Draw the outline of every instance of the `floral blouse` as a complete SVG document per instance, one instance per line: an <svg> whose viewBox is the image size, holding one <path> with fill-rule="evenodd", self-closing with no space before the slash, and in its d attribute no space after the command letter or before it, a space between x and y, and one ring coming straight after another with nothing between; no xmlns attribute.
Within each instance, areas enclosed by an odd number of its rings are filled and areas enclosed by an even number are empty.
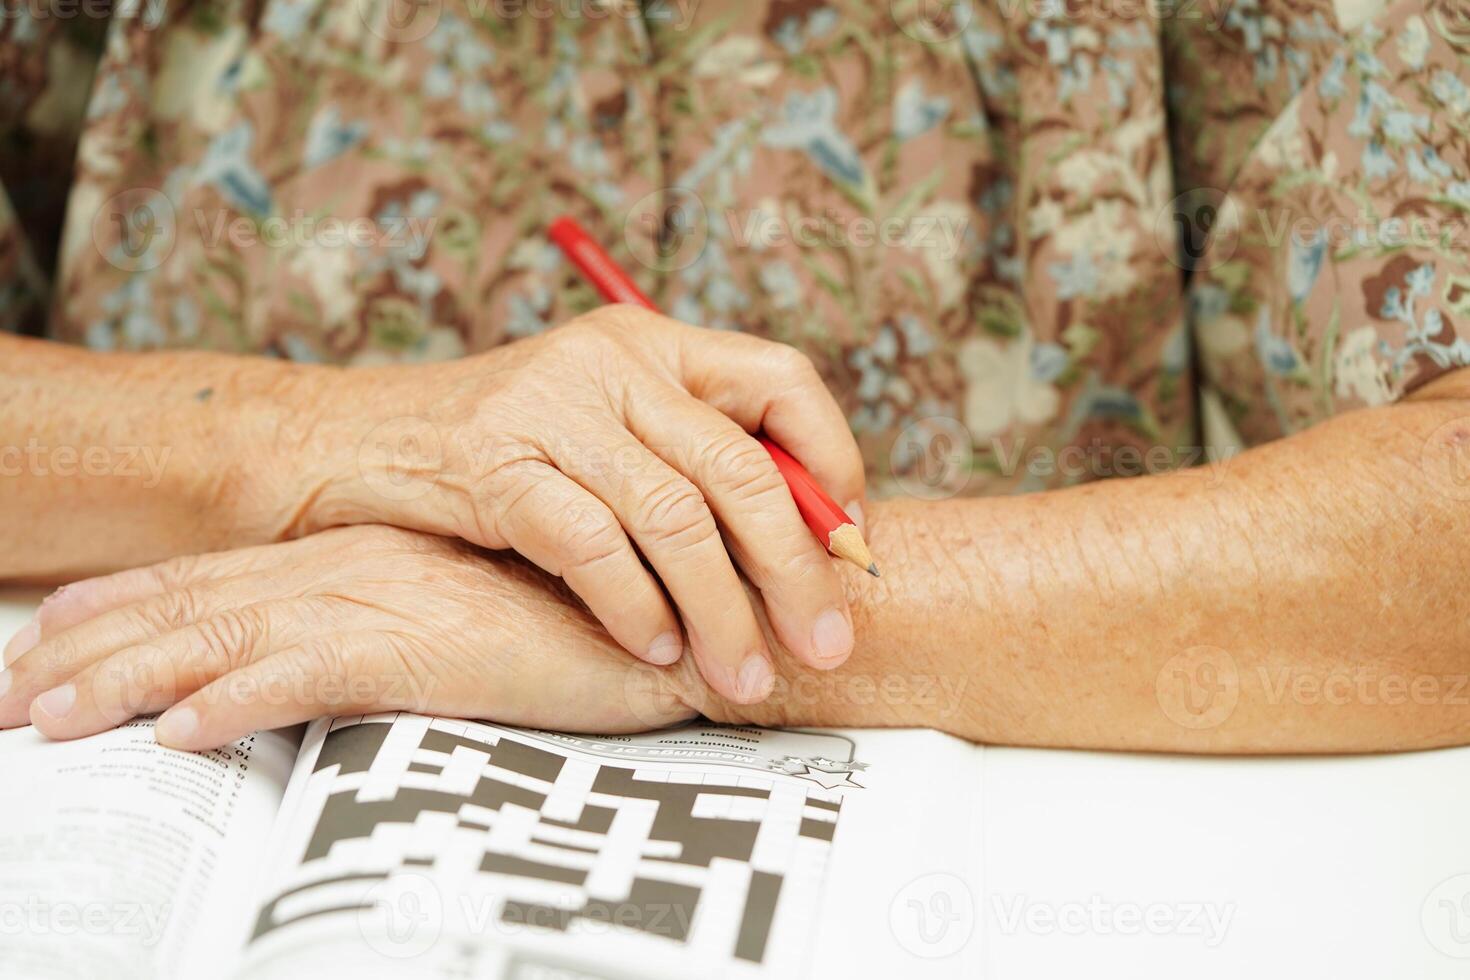
<svg viewBox="0 0 1470 980"><path fill-rule="evenodd" d="M1470 10L1462 0L1236 0L1226 3L1065 0L152 0L13 4L0 39L0 322L99 349L205 348L353 365L452 358L541 332L599 303L544 235L551 218L570 212L596 233L665 310L689 322L756 333L798 346L814 359L847 412L878 492L941 496L1035 489L1198 462L1202 447L1268 441L1350 408L1385 403L1470 360Z"/></svg>

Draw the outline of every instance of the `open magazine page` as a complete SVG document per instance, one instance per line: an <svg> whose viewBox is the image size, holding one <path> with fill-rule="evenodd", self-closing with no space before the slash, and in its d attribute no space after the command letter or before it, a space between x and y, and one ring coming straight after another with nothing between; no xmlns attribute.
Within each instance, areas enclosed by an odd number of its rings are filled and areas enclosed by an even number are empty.
<svg viewBox="0 0 1470 980"><path fill-rule="evenodd" d="M72 742L50 742L30 727L0 732L0 790L6 816L0 827L0 976L8 980L68 980L79 977L131 980L218 976L221 952L238 948L250 923L244 899L285 790L301 734L260 733L209 753L182 753L157 746L150 720L137 720L114 730Z"/></svg>
<svg viewBox="0 0 1470 980"><path fill-rule="evenodd" d="M888 933L886 899L881 936L841 936L854 912L834 881L862 882L867 865L895 883L915 869L898 863L922 854L921 869L967 874L968 851L913 836L924 825L921 772L979 772L974 750L940 736L908 735L912 745L932 757L941 745L952 755L944 759L892 757L884 767L868 763L867 741L905 738L899 733L796 732L697 726L627 737L582 737L400 713L316 724L310 729L272 841L260 908L239 976L250 980L337 975L360 977L581 977L796 976L809 974L821 943L882 945L900 966L914 961ZM970 809L972 784L956 779L941 821L958 829Z"/></svg>
<svg viewBox="0 0 1470 980"><path fill-rule="evenodd" d="M982 892L982 748L932 730L866 730L850 732L868 768L857 778L875 791L859 805L843 806L812 961L812 976L845 978L875 976L914 979L928 977L982 977L981 938L974 934Z"/></svg>

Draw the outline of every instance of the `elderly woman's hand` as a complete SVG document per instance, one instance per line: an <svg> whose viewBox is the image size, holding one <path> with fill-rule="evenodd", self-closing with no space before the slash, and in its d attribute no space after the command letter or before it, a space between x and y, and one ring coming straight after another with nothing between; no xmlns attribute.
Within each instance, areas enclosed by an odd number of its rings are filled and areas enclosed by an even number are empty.
<svg viewBox="0 0 1470 980"><path fill-rule="evenodd" d="M348 523L386 523L458 537L491 549L512 549L565 581L624 648L652 664L669 665L682 651L681 620L701 673L723 695L743 703L763 699L772 681L769 652L737 574L736 563L757 587L781 643L810 666L829 669L844 661L852 649L851 617L832 561L804 524L776 467L751 433L761 429L786 446L839 502L861 501L864 477L860 456L843 415L806 357L790 347L735 333L698 329L633 307L611 305L545 334L479 356L444 364L337 372L312 382L310 422L288 477L268 462L263 468L290 534Z"/></svg>
<svg viewBox="0 0 1470 980"><path fill-rule="evenodd" d="M564 729L609 732L653 729L691 718L695 712L665 690L645 684L632 669L655 670L629 658L555 580L512 559L492 559L463 542L389 527L363 526L332 530L294 542L189 558L72 584L46 601L38 618L40 643L20 653L11 648L0 703L0 728L24 724L27 716L47 736L70 739L108 729L136 715L164 711L157 728L159 742L182 749L209 749L261 728L279 727L321 716L408 710Z"/></svg>

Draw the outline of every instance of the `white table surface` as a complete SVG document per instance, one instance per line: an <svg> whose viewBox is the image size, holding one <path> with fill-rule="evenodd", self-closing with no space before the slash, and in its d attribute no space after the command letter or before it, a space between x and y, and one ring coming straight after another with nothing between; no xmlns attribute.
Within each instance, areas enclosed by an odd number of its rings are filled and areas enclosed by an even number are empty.
<svg viewBox="0 0 1470 980"><path fill-rule="evenodd" d="M1020 978L1229 979L1470 978L1470 748L1367 758L1219 759L987 748L983 755L984 865L976 882L916 871L914 894L928 909L960 911L935 927L955 930L969 961L983 963L985 980ZM24 624L39 597L32 593L0 592L0 642Z"/></svg>

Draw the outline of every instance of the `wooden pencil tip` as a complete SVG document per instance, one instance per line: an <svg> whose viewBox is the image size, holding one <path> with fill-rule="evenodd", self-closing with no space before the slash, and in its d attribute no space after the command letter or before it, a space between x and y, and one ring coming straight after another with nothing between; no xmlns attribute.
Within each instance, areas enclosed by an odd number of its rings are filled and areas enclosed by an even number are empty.
<svg viewBox="0 0 1470 980"><path fill-rule="evenodd" d="M828 547L833 554L875 575L876 569L873 557L856 526L850 523L844 523L829 535Z"/></svg>
<svg viewBox="0 0 1470 980"><path fill-rule="evenodd" d="M881 577L879 572L875 564L869 563L867 567L867 570L869 574L875 577Z"/></svg>

